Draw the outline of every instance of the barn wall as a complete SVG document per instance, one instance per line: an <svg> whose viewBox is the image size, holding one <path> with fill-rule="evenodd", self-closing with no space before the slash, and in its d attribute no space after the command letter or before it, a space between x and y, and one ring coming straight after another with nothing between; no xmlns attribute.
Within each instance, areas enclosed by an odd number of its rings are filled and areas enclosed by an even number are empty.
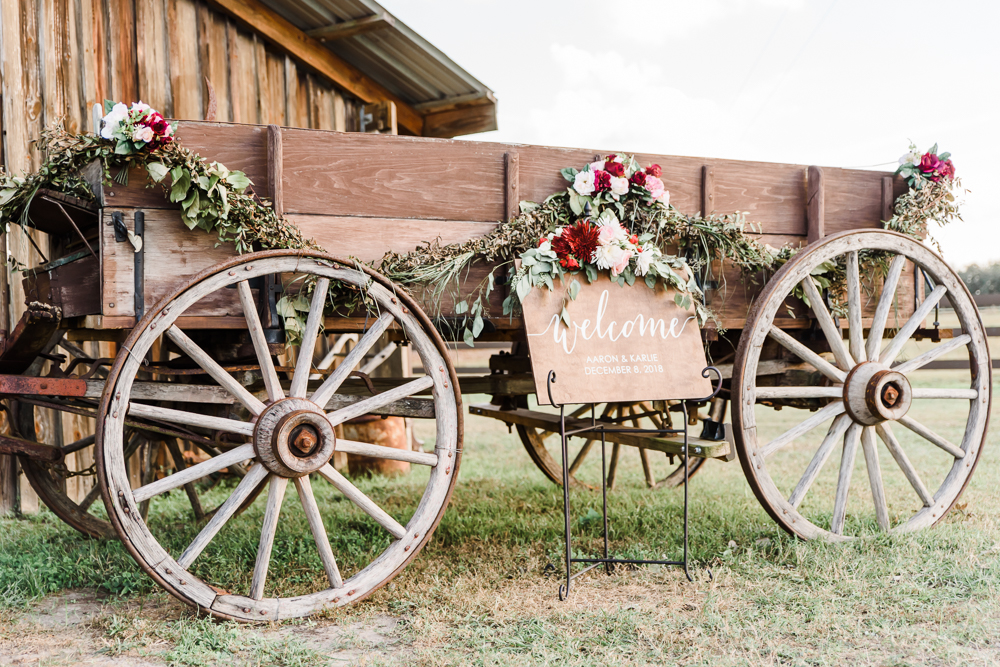
<svg viewBox="0 0 1000 667"><path fill-rule="evenodd" d="M61 122L71 131L92 131L92 107L106 99L129 102L142 100L172 118L205 120L215 96L215 120L346 131L357 130L358 100L342 93L324 79L302 70L296 62L199 0L1 0L0 5L0 40L2 44L2 165L7 172L18 174L37 168L41 156L32 142L43 128ZM67 414L60 422L49 415L39 416L38 432L62 431L65 442L74 442L89 425ZM12 254L30 267L42 262L17 227L3 238ZM13 467L10 460L0 460L0 514L12 508ZM10 277L12 307L8 322L0 322L0 329L10 330L22 313L24 298L19 274ZM37 509L37 499L21 478L20 509L30 512ZM66 464L78 470L92 462L82 453ZM85 493L92 477L74 482L80 486L77 495ZM45 235L38 234L37 243L45 250Z"/></svg>

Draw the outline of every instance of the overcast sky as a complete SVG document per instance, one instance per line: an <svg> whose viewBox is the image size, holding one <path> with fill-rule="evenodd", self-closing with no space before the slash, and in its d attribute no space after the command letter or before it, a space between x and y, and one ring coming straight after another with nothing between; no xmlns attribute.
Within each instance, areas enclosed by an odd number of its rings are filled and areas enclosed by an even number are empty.
<svg viewBox="0 0 1000 667"><path fill-rule="evenodd" d="M996 0L644 0L616 1L575 0L381 0L384 6L494 91L499 101L499 131L477 135L477 139L834 166L893 168L912 140L924 151L935 142L952 155L965 189L964 221L933 232L953 266L1000 260L1000 191L993 170L1000 162L1000 37L1000 3Z"/></svg>

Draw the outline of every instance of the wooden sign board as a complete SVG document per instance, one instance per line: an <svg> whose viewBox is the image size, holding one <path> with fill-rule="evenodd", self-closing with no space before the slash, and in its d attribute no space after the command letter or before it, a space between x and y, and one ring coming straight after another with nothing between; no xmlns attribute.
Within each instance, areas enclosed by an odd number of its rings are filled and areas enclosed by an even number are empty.
<svg viewBox="0 0 1000 667"><path fill-rule="evenodd" d="M712 391L712 380L701 376L707 364L694 309L684 310L674 302L675 292L657 284L655 290L637 281L635 285L622 287L603 274L593 284L587 284L585 278L576 278L581 287L576 299L567 303L571 322L568 328L560 317L564 297L573 279L568 279L554 291L543 288L534 288L523 302L524 320L538 404L550 404L546 385L549 372L556 371L556 380L552 387L552 398L558 404L692 399L708 396Z"/></svg>

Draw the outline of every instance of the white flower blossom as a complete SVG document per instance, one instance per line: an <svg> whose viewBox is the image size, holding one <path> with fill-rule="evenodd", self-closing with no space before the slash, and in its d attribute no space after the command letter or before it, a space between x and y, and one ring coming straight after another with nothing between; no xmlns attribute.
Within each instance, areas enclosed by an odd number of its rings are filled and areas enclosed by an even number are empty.
<svg viewBox="0 0 1000 667"><path fill-rule="evenodd" d="M129 111L128 107L122 103L118 103L114 105L109 113L102 118L103 124L100 134L102 138L109 139L113 138L114 133L118 130L121 123L127 118Z"/></svg>
<svg viewBox="0 0 1000 667"><path fill-rule="evenodd" d="M636 255L636 267L635 271L638 276L644 276L648 272L650 265L655 258L654 253L651 249L644 249Z"/></svg>
<svg viewBox="0 0 1000 667"><path fill-rule="evenodd" d="M611 192L616 199L620 196L628 194L629 188L629 182L627 178L621 177L612 177L610 178Z"/></svg>
<svg viewBox="0 0 1000 667"><path fill-rule="evenodd" d="M601 160L590 163L590 169L592 172L599 171L604 171L605 160Z"/></svg>
<svg viewBox="0 0 1000 667"><path fill-rule="evenodd" d="M151 110L150 106L140 101L133 103L132 108L131 106L131 111L136 112L134 111L143 112Z"/></svg>
<svg viewBox="0 0 1000 667"><path fill-rule="evenodd" d="M573 187L580 195L588 196L594 192L595 187L594 183L595 175L593 171L581 171L576 174Z"/></svg>
<svg viewBox="0 0 1000 667"><path fill-rule="evenodd" d="M902 165L910 164L915 165L919 165L921 160L921 155L918 151L914 150L910 150L899 158L899 164Z"/></svg>

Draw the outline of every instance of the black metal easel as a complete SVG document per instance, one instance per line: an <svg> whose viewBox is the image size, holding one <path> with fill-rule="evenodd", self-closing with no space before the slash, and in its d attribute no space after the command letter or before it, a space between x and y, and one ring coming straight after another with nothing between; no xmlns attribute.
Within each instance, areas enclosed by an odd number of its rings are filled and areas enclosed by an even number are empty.
<svg viewBox="0 0 1000 667"><path fill-rule="evenodd" d="M596 421L596 404L591 404L591 423L585 427L566 431L565 404L559 405L553 400L551 388L556 381L555 370L549 372L546 387L550 404L560 409L560 432L562 461L566 562L566 582L559 587L559 600L567 599L573 579L603 564L610 575L614 564L657 565L682 566L689 581L693 581L689 571L688 547L689 487L688 424L685 416L683 429L658 429L610 428ZM641 433L657 435L683 435L684 493L683 532L683 559L679 561L610 558L609 553L607 490L606 449L605 433ZM583 432L601 432L603 519L603 558L573 558L569 496L569 476L568 437ZM707 397L684 402L708 402L718 394L722 386L722 377L720 371L712 365L702 370L702 377L708 378L712 371L717 377L717 383L712 394ZM590 563L588 567L574 574L572 570L572 563Z"/></svg>

